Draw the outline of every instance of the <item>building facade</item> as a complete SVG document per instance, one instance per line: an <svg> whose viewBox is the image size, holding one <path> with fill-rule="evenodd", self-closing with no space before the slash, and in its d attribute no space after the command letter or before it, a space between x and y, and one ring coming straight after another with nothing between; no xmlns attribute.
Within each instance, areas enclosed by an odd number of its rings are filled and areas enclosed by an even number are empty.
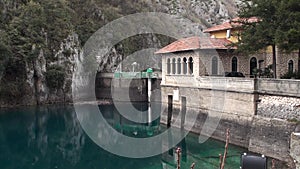
<svg viewBox="0 0 300 169"><path fill-rule="evenodd" d="M272 54L269 49L251 56L247 56L235 53L236 48L230 47L232 42L237 42L239 38L235 36L240 30L236 29L230 22L205 30L211 36L207 37L192 37L181 39L172 43L156 52L156 54L161 56L162 64L161 99L163 107L161 114L161 122L167 124L168 127L173 126L185 129L199 134L202 136L208 136L216 139L223 140L227 127L231 132L230 143L248 148L250 151L263 154L283 161L290 162L291 160L289 152L291 152L289 142L290 133L295 131L296 125L285 120L265 118L259 115L258 107L264 107L260 103L265 97L265 95L272 97L277 95L281 99L287 99L287 97L300 97L300 85L299 81L293 80L254 78L255 74L254 70L266 68L273 63ZM277 54L277 74L279 77L289 71L291 72L298 70L299 61L297 53L286 54L279 52ZM247 78L224 77L226 72L242 72ZM263 111L268 114L273 112Z"/></svg>
<svg viewBox="0 0 300 169"><path fill-rule="evenodd" d="M225 70L232 71L236 71L241 72L251 77L255 71L253 73L253 69L258 69L264 72L268 68L273 64L272 48L268 47L267 49L260 51L253 55L249 56L241 56L243 55L233 56L232 54L231 58L227 58L225 64ZM236 18L219 25L204 30L204 33L208 33L211 38L225 38L232 42L237 42L242 37L238 37L238 36L242 30L239 27L238 21L241 18ZM290 53L286 53L277 49L276 52L276 70L277 78L279 78L288 72L295 72L299 70L300 63L298 53L299 52L295 51ZM256 22L259 20L256 18L251 18L246 21L249 22Z"/></svg>

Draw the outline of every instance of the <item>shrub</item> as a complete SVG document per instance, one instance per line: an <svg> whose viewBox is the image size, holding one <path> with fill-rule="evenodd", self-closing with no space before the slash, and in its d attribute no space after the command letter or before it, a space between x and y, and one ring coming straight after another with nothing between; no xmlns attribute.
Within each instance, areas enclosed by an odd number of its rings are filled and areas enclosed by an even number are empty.
<svg viewBox="0 0 300 169"><path fill-rule="evenodd" d="M280 79L300 79L300 73L298 72L288 72L280 77L282 78Z"/></svg>
<svg viewBox="0 0 300 169"><path fill-rule="evenodd" d="M45 73L47 85L50 89L61 89L63 87L65 79L65 71L63 67L58 65L53 65L47 68L47 70L46 75Z"/></svg>

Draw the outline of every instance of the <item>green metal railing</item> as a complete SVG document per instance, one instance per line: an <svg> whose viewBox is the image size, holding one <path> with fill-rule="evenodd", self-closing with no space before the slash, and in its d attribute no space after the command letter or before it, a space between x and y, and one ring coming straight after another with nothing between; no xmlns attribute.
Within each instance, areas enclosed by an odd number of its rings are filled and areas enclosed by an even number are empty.
<svg viewBox="0 0 300 169"><path fill-rule="evenodd" d="M115 72L114 74L114 78L130 79L134 79L149 78L157 78L158 75L156 73L150 72Z"/></svg>

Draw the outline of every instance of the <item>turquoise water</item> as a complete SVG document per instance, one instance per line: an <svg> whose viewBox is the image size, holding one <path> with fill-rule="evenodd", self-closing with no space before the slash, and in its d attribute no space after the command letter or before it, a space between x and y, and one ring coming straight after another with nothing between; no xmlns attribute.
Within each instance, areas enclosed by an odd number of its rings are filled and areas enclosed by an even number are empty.
<svg viewBox="0 0 300 169"><path fill-rule="evenodd" d="M134 159L122 157L109 153L98 146L88 137L82 129L78 121L72 105L51 105L53 106L33 107L25 107L13 109L0 109L0 168L3 169L175 169L175 155L174 150L153 157L141 159ZM217 169L219 162L218 155L223 153L224 149L224 143L214 140L210 140L202 144L198 144L198 137L194 134L190 133L179 145L182 149L181 169L188 169L194 161L196 164L196 168L207 169ZM100 107L106 110L104 115L117 130L121 129L124 134L130 135L130 130L142 130L147 128L142 124L137 126L123 119L121 124L115 123L111 117L116 113L111 105ZM235 169L239 168L240 158L240 154L247 150L231 145L229 151L225 169ZM164 128L164 126L151 128L154 130L152 134Z"/></svg>

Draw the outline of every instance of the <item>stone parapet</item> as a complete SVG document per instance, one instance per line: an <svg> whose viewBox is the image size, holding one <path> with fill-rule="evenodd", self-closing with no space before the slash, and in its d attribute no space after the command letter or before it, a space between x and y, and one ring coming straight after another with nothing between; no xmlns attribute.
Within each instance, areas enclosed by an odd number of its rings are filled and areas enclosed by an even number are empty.
<svg viewBox="0 0 300 169"><path fill-rule="evenodd" d="M290 150L290 154L291 156L294 160L295 166L296 164L296 169L300 169L300 133L292 133L291 137Z"/></svg>
<svg viewBox="0 0 300 169"><path fill-rule="evenodd" d="M199 77L198 79L197 77L198 83L198 87L204 89L219 90L226 91L239 92L250 93L254 93L255 88L254 87L254 79L239 78L219 77Z"/></svg>
<svg viewBox="0 0 300 169"><path fill-rule="evenodd" d="M257 84L257 88L259 93L262 94L267 94L272 95L283 96L300 97L300 80L290 79L292 80L274 79L258 79Z"/></svg>

